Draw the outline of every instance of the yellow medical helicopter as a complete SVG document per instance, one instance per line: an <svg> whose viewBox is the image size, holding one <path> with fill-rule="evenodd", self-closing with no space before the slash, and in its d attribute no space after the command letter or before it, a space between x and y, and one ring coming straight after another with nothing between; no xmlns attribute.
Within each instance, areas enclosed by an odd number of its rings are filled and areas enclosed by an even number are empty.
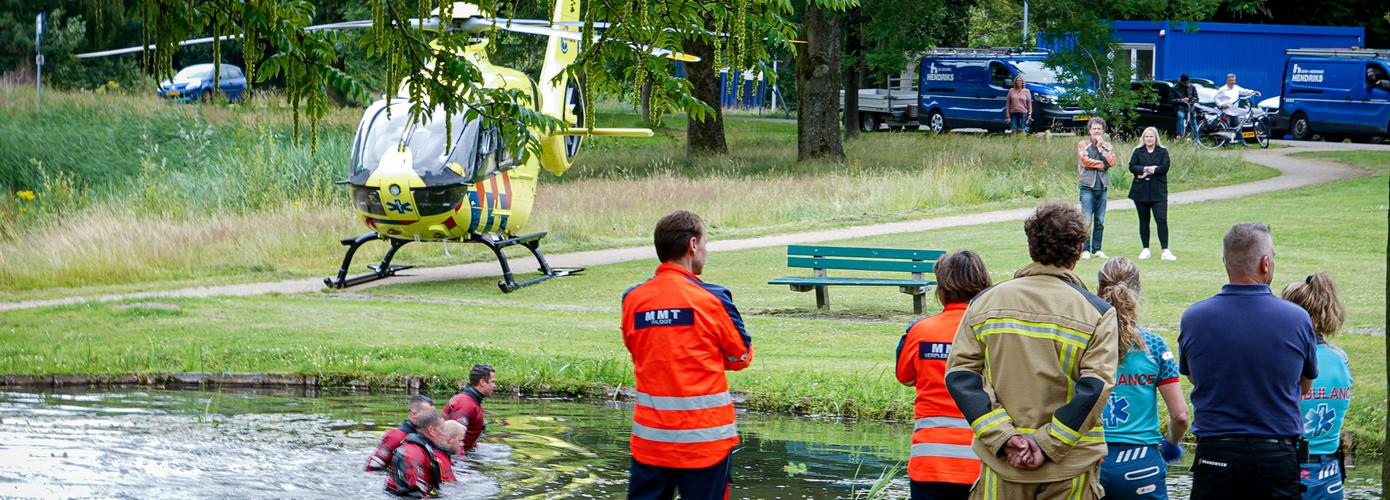
<svg viewBox="0 0 1390 500"><path fill-rule="evenodd" d="M522 156L502 146L499 131L457 112L451 116L453 138L446 137L446 114L438 107L431 117L411 117L406 83L402 83L397 96L377 101L367 107L354 136L347 179L338 182L347 186L360 219L372 230L340 242L347 247L338 274L323 279L328 288L343 288L389 277L412 266L391 264L398 249L413 241L456 241L481 243L494 252L504 274L499 287L504 293L583 270L551 268L538 246L546 232L522 234L535 202L537 182L541 167L558 176L570 168L583 136L651 137L651 129L582 128L584 108L579 87L567 78L566 67L575 62L582 46L580 0L556 0L551 20L495 19L474 4L454 2L452 20L426 19L417 21L420 26L479 34L495 29L549 37L542 68L537 81L517 70L493 64L486 53L487 37L474 37L460 55L474 64L483 76L485 87L522 91L539 112L564 120L570 127L550 135L537 130L542 154ZM517 282L503 249L519 245L529 250L538 261L540 276ZM367 266L371 272L348 277L354 253L366 242L388 240L390 247L378 264ZM633 44L635 48L678 60L699 61L695 56ZM350 29L371 27L371 20L312 26L308 29ZM140 51L140 47L79 55L92 57ZM212 38L186 41L182 44L209 42Z"/></svg>

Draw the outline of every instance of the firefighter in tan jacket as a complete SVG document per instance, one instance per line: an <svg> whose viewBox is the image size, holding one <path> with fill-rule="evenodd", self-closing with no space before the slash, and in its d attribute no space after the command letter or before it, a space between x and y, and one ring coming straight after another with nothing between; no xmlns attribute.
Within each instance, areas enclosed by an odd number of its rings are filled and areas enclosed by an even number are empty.
<svg viewBox="0 0 1390 500"><path fill-rule="evenodd" d="M1088 229L1080 211L1073 204L1051 203L1040 206L1024 224L1033 263L1019 270L1012 279L980 293L967 309L954 340L945 378L948 389L975 433L972 449L984 462L971 499L1095 499L1103 495L1098 478L1099 463L1107 451L1099 418L1115 380L1118 357L1116 312L1105 302L1089 292L1072 270L1080 257Z"/></svg>

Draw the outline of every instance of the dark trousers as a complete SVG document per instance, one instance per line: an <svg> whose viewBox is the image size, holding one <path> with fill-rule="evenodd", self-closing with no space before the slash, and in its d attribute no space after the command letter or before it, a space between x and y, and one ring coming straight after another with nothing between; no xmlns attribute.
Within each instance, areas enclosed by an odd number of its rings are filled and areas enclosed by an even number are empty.
<svg viewBox="0 0 1390 500"><path fill-rule="evenodd" d="M1142 247L1149 248L1150 240L1150 214L1157 225L1157 232L1161 247L1168 250L1167 201L1150 203L1135 201L1139 219L1139 230Z"/></svg>
<svg viewBox="0 0 1390 500"><path fill-rule="evenodd" d="M710 467L695 469L672 468L642 464L634 459L631 464L628 491L628 499L637 499L670 500L679 491L682 500L723 500L728 498L728 491L731 478L731 452L724 460Z"/></svg>
<svg viewBox="0 0 1390 500"><path fill-rule="evenodd" d="M910 481L910 500L964 500L968 499L973 485L937 482Z"/></svg>
<svg viewBox="0 0 1390 500"><path fill-rule="evenodd" d="M1301 500L1300 466L1295 446L1291 444L1233 441L1199 441L1192 467L1193 475L1192 500L1247 498Z"/></svg>

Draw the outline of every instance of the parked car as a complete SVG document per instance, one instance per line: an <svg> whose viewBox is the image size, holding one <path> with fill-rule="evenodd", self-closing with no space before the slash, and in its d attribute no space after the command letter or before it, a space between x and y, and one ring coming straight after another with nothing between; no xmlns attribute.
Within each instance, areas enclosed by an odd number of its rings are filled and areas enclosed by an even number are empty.
<svg viewBox="0 0 1390 500"><path fill-rule="evenodd" d="M1330 141L1339 141L1344 138L1380 142L1390 135L1390 50L1378 49L1288 49L1284 68L1280 107L1274 129L1289 130L1296 140L1310 140L1317 134Z"/></svg>
<svg viewBox="0 0 1390 500"><path fill-rule="evenodd" d="M1136 91L1147 88L1152 91L1151 96L1153 100L1139 104L1135 109L1137 114L1135 124L1136 132L1151 126L1156 128L1166 135L1172 135L1176 133L1177 116L1175 107L1171 101L1173 88L1178 84L1178 80L1140 80L1131 83L1132 89ZM1213 102L1215 93L1215 86L1212 81L1200 78L1190 78L1189 82L1197 91L1198 101L1204 103Z"/></svg>
<svg viewBox="0 0 1390 500"><path fill-rule="evenodd" d="M213 64L197 64L183 68L172 79L162 82L158 92L159 96L183 102L189 102L210 97L213 86ZM228 64L221 64L218 86L221 92L230 100L240 99L246 89L246 78L241 68Z"/></svg>
<svg viewBox="0 0 1390 500"><path fill-rule="evenodd" d="M918 78L919 86L917 109L919 120L933 132L942 132L954 128L981 128L993 131L1002 131L1008 127L1004 112L1007 94L1015 77L1022 76L1033 96L1033 121L1030 127L1033 131L1052 129L1082 129L1091 116L1089 112L1073 107L1064 107L1058 104L1064 90L1055 71L1043 63L1048 52L1029 52L995 49L932 49L921 59Z"/></svg>

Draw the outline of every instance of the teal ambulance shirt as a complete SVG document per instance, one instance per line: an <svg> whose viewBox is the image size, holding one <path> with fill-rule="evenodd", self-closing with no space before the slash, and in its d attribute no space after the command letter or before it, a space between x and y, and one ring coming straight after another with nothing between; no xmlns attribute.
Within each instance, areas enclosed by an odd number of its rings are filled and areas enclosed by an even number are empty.
<svg viewBox="0 0 1390 500"><path fill-rule="evenodd" d="M1118 367L1115 385L1102 415L1106 442L1139 445L1157 445L1164 439L1160 431L1157 404L1157 387L1179 382L1179 368L1174 355L1161 337L1144 330L1140 330L1144 342L1148 348L1147 352L1136 348L1126 351Z"/></svg>
<svg viewBox="0 0 1390 500"><path fill-rule="evenodd" d="M1316 455L1335 453L1339 445L1340 435L1345 415L1348 410L1351 398L1351 389L1353 382L1346 353L1338 347L1320 341L1316 346L1319 372L1310 392L1302 396L1300 403L1300 410L1303 417L1304 435L1309 441L1309 453Z"/></svg>

